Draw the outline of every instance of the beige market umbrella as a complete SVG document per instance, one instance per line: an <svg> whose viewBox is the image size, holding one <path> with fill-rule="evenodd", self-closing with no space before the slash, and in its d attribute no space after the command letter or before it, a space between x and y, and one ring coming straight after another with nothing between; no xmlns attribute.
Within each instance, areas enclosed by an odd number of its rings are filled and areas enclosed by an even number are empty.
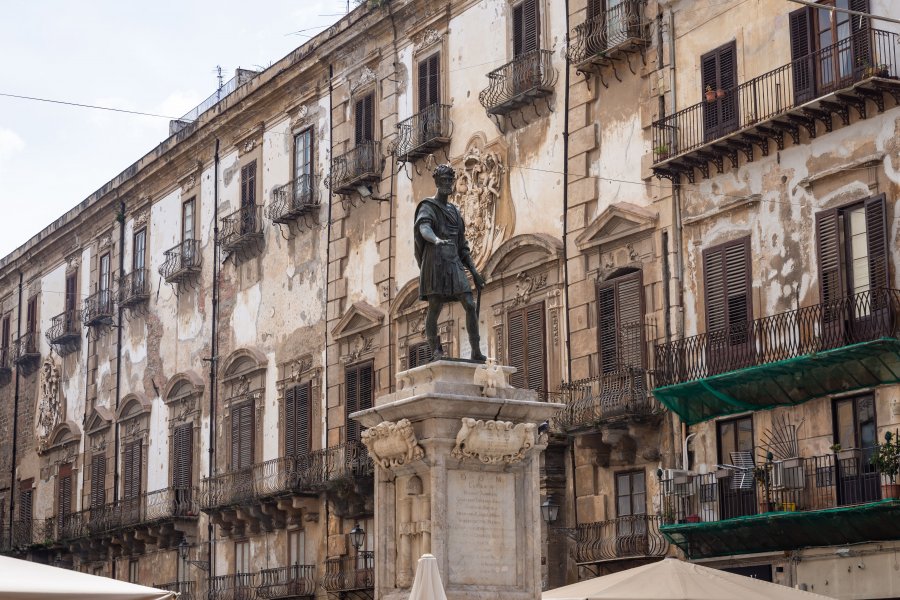
<svg viewBox="0 0 900 600"><path fill-rule="evenodd" d="M548 591L542 594L543 600L733 600L825 600L829 597L811 593L670 558L660 561Z"/></svg>
<svg viewBox="0 0 900 600"><path fill-rule="evenodd" d="M174 593L103 577L96 576L23 560L0 556L0 600L35 600L39 599L54 600L168 600L176 598Z"/></svg>
<svg viewBox="0 0 900 600"><path fill-rule="evenodd" d="M409 600L447 600L443 587L439 570L436 558L430 554L424 554L418 561L415 577L410 593Z"/></svg>

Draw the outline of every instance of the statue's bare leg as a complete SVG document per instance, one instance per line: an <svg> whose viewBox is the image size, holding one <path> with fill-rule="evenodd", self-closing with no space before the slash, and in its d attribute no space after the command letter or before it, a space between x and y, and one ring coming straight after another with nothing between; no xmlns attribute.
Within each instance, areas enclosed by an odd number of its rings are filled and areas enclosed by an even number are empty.
<svg viewBox="0 0 900 600"><path fill-rule="evenodd" d="M438 320L443 303L437 296L428 296L428 307L425 322L425 333L426 339L432 352L432 361L440 360L444 356L437 330L437 326Z"/></svg>
<svg viewBox="0 0 900 600"><path fill-rule="evenodd" d="M466 314L466 326L469 338L471 349L471 360L484 362L486 359L485 355L481 352L480 341L480 337L478 325L478 316L475 303L473 299L473 294L470 292L460 296L459 299L462 304Z"/></svg>

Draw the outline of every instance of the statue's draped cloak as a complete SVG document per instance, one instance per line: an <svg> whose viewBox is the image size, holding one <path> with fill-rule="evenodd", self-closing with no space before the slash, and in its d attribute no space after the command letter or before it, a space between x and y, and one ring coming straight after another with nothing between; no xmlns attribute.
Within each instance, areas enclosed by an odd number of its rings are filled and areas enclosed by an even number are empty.
<svg viewBox="0 0 900 600"><path fill-rule="evenodd" d="M461 214L456 206L448 202L444 204L433 198L427 198L418 204L415 214L414 237L415 257L420 268L419 285L419 298L425 300L430 296L437 296L447 300L455 300L462 294L471 292L464 265L471 264L470 251ZM428 224L437 237L448 240L450 244L439 246L426 242L420 233L420 227L424 223Z"/></svg>

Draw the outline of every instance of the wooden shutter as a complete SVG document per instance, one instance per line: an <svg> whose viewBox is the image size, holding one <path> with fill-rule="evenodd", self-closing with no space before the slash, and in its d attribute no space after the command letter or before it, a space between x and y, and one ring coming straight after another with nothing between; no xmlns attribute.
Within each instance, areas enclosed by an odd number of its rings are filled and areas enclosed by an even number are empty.
<svg viewBox="0 0 900 600"><path fill-rule="evenodd" d="M420 112L433 105L440 103L440 55L436 53L420 61L418 65L419 107Z"/></svg>
<svg viewBox="0 0 900 600"><path fill-rule="evenodd" d="M538 0L524 0L513 8L513 52L515 57L538 50L540 32L539 21Z"/></svg>
<svg viewBox="0 0 900 600"><path fill-rule="evenodd" d="M812 17L813 13L811 8L802 8L789 13L789 24L791 51L794 104L797 105L811 100L815 94L815 77L814 58L812 54L814 46Z"/></svg>
<svg viewBox="0 0 900 600"><path fill-rule="evenodd" d="M182 490L190 488L192 481L193 426L192 424L188 423L175 427L174 432L173 477L173 487Z"/></svg>
<svg viewBox="0 0 900 600"><path fill-rule="evenodd" d="M285 455L291 457L302 457L308 455L311 449L310 418L311 381L298 386L293 386L285 391Z"/></svg>
<svg viewBox="0 0 900 600"><path fill-rule="evenodd" d="M889 269L888 262L889 255L888 244L888 235L885 200L885 194L866 200L865 205L869 277L869 284L872 289L886 288L890 287Z"/></svg>
<svg viewBox="0 0 900 600"><path fill-rule="evenodd" d="M816 213L815 218L820 300L822 304L830 304L845 295L845 285L843 281L842 256L839 213L837 208Z"/></svg>
<svg viewBox="0 0 900 600"><path fill-rule="evenodd" d="M253 161L241 168L241 206L243 207L255 205L256 201L255 195L256 161Z"/></svg>
<svg viewBox="0 0 900 600"><path fill-rule="evenodd" d="M233 472L252 466L254 458L253 448L254 436L253 402L249 402L232 408L231 419L231 446L232 454L231 459Z"/></svg>
<svg viewBox="0 0 900 600"><path fill-rule="evenodd" d="M374 93L371 93L358 100L355 105L355 142L357 145L374 140Z"/></svg>
<svg viewBox="0 0 900 600"><path fill-rule="evenodd" d="M588 0L587 5L587 20L591 20L596 18L600 16L603 12L604 2L603 0Z"/></svg>
<svg viewBox="0 0 900 600"><path fill-rule="evenodd" d="M545 332L544 309L543 302L525 308L509 312L507 319L507 352L509 365L517 368L517 372L510 376L510 383L515 387L537 390L546 390Z"/></svg>
<svg viewBox="0 0 900 600"><path fill-rule="evenodd" d="M123 492L123 499L129 499L137 498L141 492L142 458L142 446L140 440L135 440L126 444L124 449L123 466L124 471Z"/></svg>
<svg viewBox="0 0 900 600"><path fill-rule="evenodd" d="M68 515L72 512L71 508L72 486L72 464L61 465L59 469L57 491L57 516L64 517Z"/></svg>
<svg viewBox="0 0 900 600"><path fill-rule="evenodd" d="M432 360L432 354L430 346L427 342L422 342L410 346L408 352L408 368L412 368L426 364Z"/></svg>
<svg viewBox="0 0 900 600"><path fill-rule="evenodd" d="M27 333L35 333L37 330L37 297L33 297L28 300L27 309ZM31 344L34 344L33 340Z"/></svg>
<svg viewBox="0 0 900 600"><path fill-rule="evenodd" d="M106 464L106 458L105 454L98 454L93 456L91 466L91 491L90 504L91 508L102 507L105 503L105 486Z"/></svg>
<svg viewBox="0 0 900 600"><path fill-rule="evenodd" d="M852 64L859 70L864 70L866 65L873 65L878 61L878 57L873 57L869 18L856 15L850 15L849 19L852 39ZM867 13L871 13L869 0L849 0L849 10ZM880 62L889 62L885 60Z"/></svg>
<svg viewBox="0 0 900 600"><path fill-rule="evenodd" d="M20 489L19 498L19 504L18 509L20 521L31 521L33 517L33 494L34 490L31 488L26 489Z"/></svg>
<svg viewBox="0 0 900 600"><path fill-rule="evenodd" d="M598 284L598 346L600 354L601 373L608 373L623 367L641 368L644 364L643 333L643 318L644 314L641 271L637 271Z"/></svg>
<svg viewBox="0 0 900 600"><path fill-rule="evenodd" d="M359 423L349 417L350 413L371 408L373 403L374 374L373 364L371 362L347 368L345 375L346 396L345 401L346 410L345 417L347 441L359 441L361 430Z"/></svg>
<svg viewBox="0 0 900 600"><path fill-rule="evenodd" d="M722 136L736 129L738 124L738 107L737 78L736 45L732 42L703 55L701 59L701 93L705 99L705 93L708 87L714 90L723 89L726 93L723 98L717 98L711 102L703 101L702 106L704 122L704 136L706 140L711 140Z"/></svg>
<svg viewBox="0 0 900 600"><path fill-rule="evenodd" d="M749 236L710 248L704 251L704 282L706 302L707 333L735 328L742 329L752 318L752 309L750 269Z"/></svg>
<svg viewBox="0 0 900 600"><path fill-rule="evenodd" d="M75 310L77 303L77 270L66 275L65 309L67 312Z"/></svg>

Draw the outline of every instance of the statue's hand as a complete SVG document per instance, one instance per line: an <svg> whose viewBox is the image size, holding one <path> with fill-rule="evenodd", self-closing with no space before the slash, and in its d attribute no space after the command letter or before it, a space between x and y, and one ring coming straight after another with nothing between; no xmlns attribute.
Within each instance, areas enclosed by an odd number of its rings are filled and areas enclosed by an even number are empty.
<svg viewBox="0 0 900 600"><path fill-rule="evenodd" d="M476 288L480 289L484 288L485 284L485 279L476 271L472 272L474 283Z"/></svg>
<svg viewBox="0 0 900 600"><path fill-rule="evenodd" d="M440 238L436 238L434 243L436 246L440 246L447 245L451 243L450 240Z"/></svg>

